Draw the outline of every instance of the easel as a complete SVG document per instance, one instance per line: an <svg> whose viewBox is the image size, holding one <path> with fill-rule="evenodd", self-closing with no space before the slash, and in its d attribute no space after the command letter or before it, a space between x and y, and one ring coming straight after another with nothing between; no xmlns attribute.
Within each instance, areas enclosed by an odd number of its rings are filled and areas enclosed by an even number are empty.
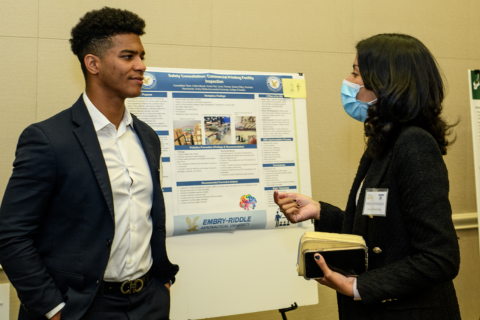
<svg viewBox="0 0 480 320"><path fill-rule="evenodd" d="M279 311L282 315L282 319L285 320L287 320L287 318L285 314L286 312L297 309L298 307L298 306L295 301L294 304L290 305L292 306L288 308L279 309Z"/></svg>

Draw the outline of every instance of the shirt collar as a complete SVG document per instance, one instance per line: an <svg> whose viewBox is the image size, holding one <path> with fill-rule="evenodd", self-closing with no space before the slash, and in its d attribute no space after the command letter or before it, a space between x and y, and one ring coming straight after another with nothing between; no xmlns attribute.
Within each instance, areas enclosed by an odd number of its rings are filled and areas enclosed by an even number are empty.
<svg viewBox="0 0 480 320"><path fill-rule="evenodd" d="M89 113L92 119L96 133L102 129L111 123L93 104L84 91L83 95L83 99ZM126 107L125 107L124 111L124 115L122 121L125 126L130 126L133 130L133 120L131 116Z"/></svg>

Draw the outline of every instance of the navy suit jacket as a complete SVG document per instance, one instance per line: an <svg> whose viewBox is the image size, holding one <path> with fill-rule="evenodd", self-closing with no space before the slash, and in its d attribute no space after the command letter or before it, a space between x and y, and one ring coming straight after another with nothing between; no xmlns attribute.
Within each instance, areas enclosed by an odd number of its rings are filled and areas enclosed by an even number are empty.
<svg viewBox="0 0 480 320"><path fill-rule="evenodd" d="M18 319L45 319L45 314L62 302L66 303L62 313L62 319L79 319L85 312L93 299L105 272L115 231L113 197L107 169L93 123L81 95L73 106L42 122L33 124L26 128L19 138L13 172L6 189L0 210L0 263L17 292L22 305ZM159 168L161 149L158 137L149 126L132 115L134 128L143 147L152 174L153 188L153 202L151 212L153 232L150 240L153 260L152 270L154 276L164 283L174 280L179 267L171 264L166 253L165 209L159 176Z"/></svg>

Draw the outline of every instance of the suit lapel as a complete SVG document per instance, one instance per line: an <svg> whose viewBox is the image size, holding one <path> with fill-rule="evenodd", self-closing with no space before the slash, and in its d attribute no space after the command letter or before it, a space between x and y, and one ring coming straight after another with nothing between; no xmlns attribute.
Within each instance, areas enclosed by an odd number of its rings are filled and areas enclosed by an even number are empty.
<svg viewBox="0 0 480 320"><path fill-rule="evenodd" d="M373 160L371 165L366 176L364 185L368 186L370 188L377 188L382 181L389 166L390 162L393 152L393 148L390 148L387 154L379 159Z"/></svg>
<svg viewBox="0 0 480 320"><path fill-rule="evenodd" d="M357 211L360 204L360 199L362 199L363 188L362 186L362 191L359 196L358 206L357 203L357 193L371 165L372 160L368 158L364 155L361 160L359 166L352 188L350 192L343 224L343 233L352 233L358 229L358 224L364 222L357 219L356 211ZM353 234L360 234L358 232Z"/></svg>
<svg viewBox="0 0 480 320"><path fill-rule="evenodd" d="M156 159L155 153L153 148L153 144L148 133L144 131L144 127L137 117L131 114L133 121L133 126L136 133L142 145L152 176L152 178L159 174L159 159Z"/></svg>
<svg viewBox="0 0 480 320"><path fill-rule="evenodd" d="M113 196L109 177L107 168L94 126L85 104L82 95L72 107L73 120L79 127L73 131L79 141L89 161L108 206L111 217L114 221L114 215Z"/></svg>
<svg viewBox="0 0 480 320"><path fill-rule="evenodd" d="M165 230L165 213L163 193L162 192L160 182L160 174L159 170L160 162L160 154L156 155L154 146L160 142L152 141L152 139L158 139L157 137L153 137L147 130L147 125L140 121L137 117L132 114L134 129L141 143L151 172L153 184L153 197L151 213L152 221L156 229L161 230Z"/></svg>
<svg viewBox="0 0 480 320"><path fill-rule="evenodd" d="M360 192L357 205L356 204L354 218L352 229L352 233L362 235L366 240L367 238L368 230L367 225L370 218L363 215L363 210L366 191L367 188L377 188L383 180L390 163L390 160L393 153L393 148L391 148L386 155L379 159L371 160L367 168L359 168L359 173L362 169L364 179L365 179ZM352 193L357 193L359 185L356 189L352 189Z"/></svg>

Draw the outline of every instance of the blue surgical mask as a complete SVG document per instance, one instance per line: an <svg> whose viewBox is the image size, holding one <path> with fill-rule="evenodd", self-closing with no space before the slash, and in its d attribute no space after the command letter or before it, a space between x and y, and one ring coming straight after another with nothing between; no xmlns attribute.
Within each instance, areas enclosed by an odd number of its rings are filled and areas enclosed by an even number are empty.
<svg viewBox="0 0 480 320"><path fill-rule="evenodd" d="M356 99L356 97L359 91L363 86L350 82L346 80L343 80L341 91L341 97L343 106L348 115L357 120L363 122L367 119L367 110L370 105L378 99L368 102L363 102Z"/></svg>

